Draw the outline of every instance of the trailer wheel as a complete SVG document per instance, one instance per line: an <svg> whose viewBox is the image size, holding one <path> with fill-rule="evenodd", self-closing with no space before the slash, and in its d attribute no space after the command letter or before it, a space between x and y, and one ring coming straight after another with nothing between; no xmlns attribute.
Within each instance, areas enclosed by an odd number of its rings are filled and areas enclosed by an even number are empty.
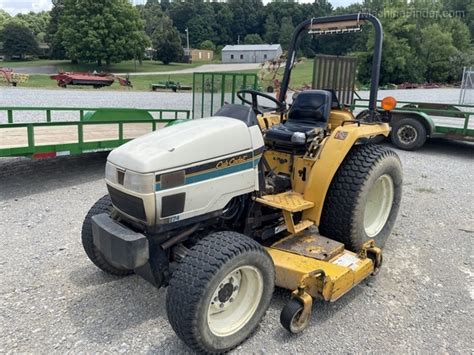
<svg viewBox="0 0 474 355"><path fill-rule="evenodd" d="M91 207L84 220L82 227L82 245L89 259L98 267L102 270L110 274L118 276L126 276L132 274L133 270L126 269L111 263L107 260L97 248L93 242L92 225L92 216L104 213L109 213L112 208L112 203L109 195L106 195L101 198Z"/></svg>
<svg viewBox="0 0 474 355"><path fill-rule="evenodd" d="M356 146L350 151L339 168L330 186L325 200L320 222L319 229L321 234L344 243L348 249L358 252L367 240L374 239L377 247L383 247L391 232L397 216L401 199L402 187L402 170L400 161L396 153L390 149L382 146L369 144Z"/></svg>
<svg viewBox="0 0 474 355"><path fill-rule="evenodd" d="M168 288L166 303L168 317L172 327L178 336L194 351L206 353L219 353L228 351L240 344L253 334L269 306L273 294L275 274L272 259L261 245L246 236L233 232L216 232L200 240L190 249L173 274Z"/></svg>
<svg viewBox="0 0 474 355"><path fill-rule="evenodd" d="M419 121L415 119L411 118L404 118L397 121L392 124L392 129L390 137L393 144L397 147L404 150L415 150L421 148L424 144L427 138L427 134L426 129L423 124Z"/></svg>

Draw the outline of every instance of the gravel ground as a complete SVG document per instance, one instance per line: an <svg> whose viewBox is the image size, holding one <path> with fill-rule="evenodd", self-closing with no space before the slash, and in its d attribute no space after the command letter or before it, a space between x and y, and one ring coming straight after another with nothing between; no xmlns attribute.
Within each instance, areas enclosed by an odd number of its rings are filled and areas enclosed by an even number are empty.
<svg viewBox="0 0 474 355"><path fill-rule="evenodd" d="M0 353L19 352L48 353L55 352L184 353L189 351L173 332L167 320L165 309L165 289L157 290L136 275L121 279L109 276L97 269L85 256L80 241L81 223L89 207L106 192L102 178L106 153L34 161L26 159L0 159L0 237L2 241L0 254ZM279 313L289 297L287 292L277 291L268 312L255 335L236 349L234 353L348 353L372 351L386 353L472 353L473 305L474 289L472 257L474 222L472 198L474 187L472 166L474 153L473 145L435 140L417 152L398 151L404 166L404 197L398 221L384 252L384 266L378 276L365 281L335 303L315 302L311 326L301 335L291 336L279 325Z"/></svg>

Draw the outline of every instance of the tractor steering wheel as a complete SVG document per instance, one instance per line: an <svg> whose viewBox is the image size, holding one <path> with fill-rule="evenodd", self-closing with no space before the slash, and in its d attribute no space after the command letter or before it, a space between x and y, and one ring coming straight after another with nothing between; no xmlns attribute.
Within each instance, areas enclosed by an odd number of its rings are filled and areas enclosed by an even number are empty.
<svg viewBox="0 0 474 355"><path fill-rule="evenodd" d="M280 101L274 97L265 93L255 90L241 90L237 92L237 97L243 102L251 106L256 115L262 114L265 112L275 111L280 112L285 109L285 104ZM258 105L258 96L260 96L275 103L277 108L262 105ZM247 100L242 94L251 94L251 101Z"/></svg>

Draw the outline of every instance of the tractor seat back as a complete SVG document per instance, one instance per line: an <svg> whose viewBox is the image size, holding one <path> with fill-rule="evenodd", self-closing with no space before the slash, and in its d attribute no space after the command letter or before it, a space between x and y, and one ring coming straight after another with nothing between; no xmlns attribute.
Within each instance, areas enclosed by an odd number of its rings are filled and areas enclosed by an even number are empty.
<svg viewBox="0 0 474 355"><path fill-rule="evenodd" d="M330 92L323 90L308 90L297 94L289 111L287 120L281 124L272 127L266 132L265 141L267 145L277 150L297 152L304 152L308 143L312 141L315 136L315 129L319 130L327 128L332 102L332 96Z"/></svg>
<svg viewBox="0 0 474 355"><path fill-rule="evenodd" d="M330 92L323 90L308 90L297 94L288 114L288 121L294 121L295 124L297 121L303 124L316 124L319 128L322 124L327 125L332 103L332 96Z"/></svg>

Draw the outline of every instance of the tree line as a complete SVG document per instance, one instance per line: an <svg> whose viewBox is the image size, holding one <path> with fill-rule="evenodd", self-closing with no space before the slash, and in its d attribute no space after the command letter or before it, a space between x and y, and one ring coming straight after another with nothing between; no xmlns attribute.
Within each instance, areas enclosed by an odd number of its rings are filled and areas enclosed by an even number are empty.
<svg viewBox="0 0 474 355"><path fill-rule="evenodd" d="M301 4L294 2L271 2L265 5L259 0L229 0L225 3L205 2L201 0L169 1L148 0L146 5L133 6L126 0L56 0L50 12L20 14L13 17L0 10L0 40L3 44L3 53L10 56L38 55L38 43L45 42L49 44L51 57L57 59L69 59L74 62L95 62L100 66L131 59L142 61L145 57L146 49L151 47L153 58L166 64L182 60L188 29L190 48L212 49L218 53L227 44L279 43L287 50L295 26L306 18L345 13L370 12L378 16L384 28L385 36L381 72L381 83L422 82L426 81L447 82L459 80L463 65L473 65L474 59L472 39L474 31L474 3L461 0L366 0L359 4L335 8L326 0L319 0L309 4ZM369 82L373 41L373 32L369 27L360 33L311 37L307 36L302 41L298 55L311 58L318 53L357 56L359 65L358 70L359 81Z"/></svg>

